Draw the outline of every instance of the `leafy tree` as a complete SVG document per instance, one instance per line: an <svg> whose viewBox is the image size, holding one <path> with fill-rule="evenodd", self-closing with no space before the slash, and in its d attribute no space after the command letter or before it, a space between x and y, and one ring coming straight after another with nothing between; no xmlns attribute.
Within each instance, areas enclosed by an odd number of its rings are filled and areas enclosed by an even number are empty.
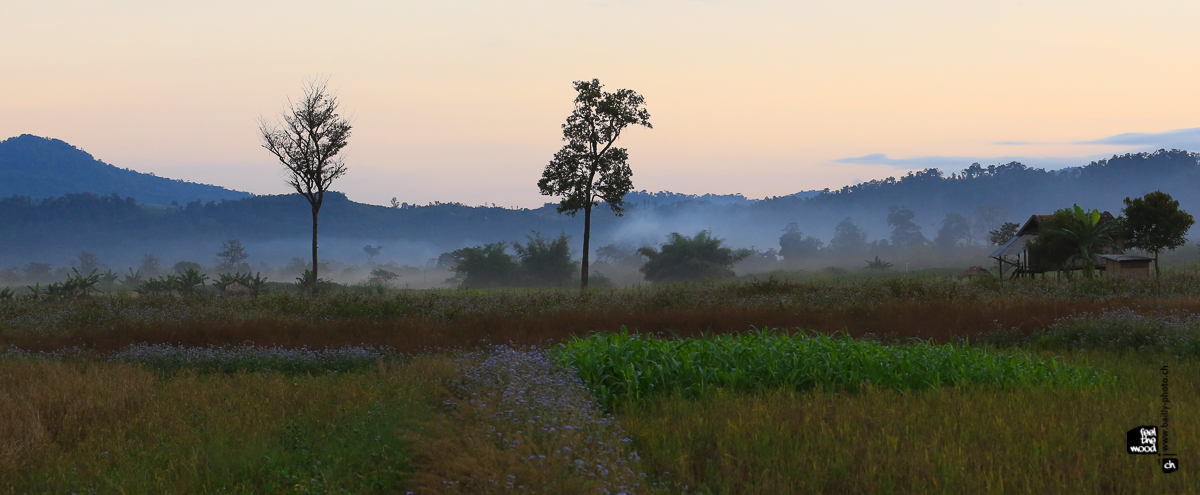
<svg viewBox="0 0 1200 495"><path fill-rule="evenodd" d="M989 241L992 245L1001 246L1008 242L1015 237L1020 228L1019 224L1012 222L1005 222L999 229L990 231L989 234Z"/></svg>
<svg viewBox="0 0 1200 495"><path fill-rule="evenodd" d="M584 227L580 291L587 289L589 272L590 232L592 208L603 200L618 216L622 215L625 194L632 190L632 172L627 163L628 153L626 149L613 146L624 129L631 125L641 125L651 129L648 112L644 106L644 98L632 90L622 89L612 93L603 91L602 86L596 78L591 81L575 81L574 87L578 94L575 100L575 109L562 126L563 140L568 143L557 152L544 171L538 186L542 195L563 196L556 211L574 216L579 210L584 210Z"/></svg>
<svg viewBox="0 0 1200 495"><path fill-rule="evenodd" d="M72 264L77 265L77 267L81 272L88 273L101 267L101 265L96 254L86 251L82 251L77 257Z"/></svg>
<svg viewBox="0 0 1200 495"><path fill-rule="evenodd" d="M451 252L446 252L439 255L436 259L434 264L437 268L452 269L456 262L455 255Z"/></svg>
<svg viewBox="0 0 1200 495"><path fill-rule="evenodd" d="M1045 269L1063 270L1075 251L1075 244L1065 236L1058 234L1074 221L1074 213L1069 210L1063 209L1055 212L1053 216L1041 222L1039 226L1039 235L1031 242L1027 244L1030 261Z"/></svg>
<svg viewBox="0 0 1200 495"><path fill-rule="evenodd" d="M701 231L693 237L682 236L678 233L669 234L667 243L663 244L660 251L650 247L641 247L637 252L649 259L639 270L645 274L645 279L654 283L675 282L704 278L717 279L735 277L731 266L749 255L747 250L735 250L722 246L723 239L712 237L709 231Z"/></svg>
<svg viewBox="0 0 1200 495"><path fill-rule="evenodd" d="M524 246L514 242L513 247L517 253L519 264L517 273L520 285L565 287L570 283L575 266L570 257L569 238L564 234L549 242L538 232L534 231L534 236L526 236L529 242Z"/></svg>
<svg viewBox="0 0 1200 495"><path fill-rule="evenodd" d="M160 270L160 260L152 254L147 253L143 255L140 265L137 271L148 277L153 277L159 274Z"/></svg>
<svg viewBox="0 0 1200 495"><path fill-rule="evenodd" d="M363 251L369 256L368 263L372 262L373 258L379 255L383 246L373 246L369 245L364 246Z"/></svg>
<svg viewBox="0 0 1200 495"><path fill-rule="evenodd" d="M597 261L603 263L616 267L623 267L631 269L635 269L641 266L644 261L643 257L637 253L637 249L634 245L626 243L613 243L596 249Z"/></svg>
<svg viewBox="0 0 1200 495"><path fill-rule="evenodd" d="M986 233L1001 228L1001 224L1008 215L1008 211L1003 207L994 203L987 203L976 208L973 215L972 235L975 237L981 237Z"/></svg>
<svg viewBox="0 0 1200 495"><path fill-rule="evenodd" d="M891 206L887 218L887 223L892 229L892 233L890 239L892 245L903 248L912 248L927 245L927 240L921 233L921 229L913 220L916 214L911 210L905 207Z"/></svg>
<svg viewBox="0 0 1200 495"><path fill-rule="evenodd" d="M184 261L180 261L175 264L172 269L175 273L181 275L185 274L189 270L196 270L198 271L202 269L202 267L199 263Z"/></svg>
<svg viewBox="0 0 1200 495"><path fill-rule="evenodd" d="M371 284L376 284L390 287L395 280L399 277L399 275L383 268L376 268L372 270L367 282Z"/></svg>
<svg viewBox="0 0 1200 495"><path fill-rule="evenodd" d="M819 252L823 243L820 239L810 236L805 237L799 229L799 225L795 222L791 222L784 229L779 241L780 246L779 255L783 256L785 260L792 261L815 257Z"/></svg>
<svg viewBox="0 0 1200 495"><path fill-rule="evenodd" d="M349 121L337 114L338 104L336 96L326 91L326 81L314 81L309 82L303 91L303 98L289 109L282 114L283 128L260 117L260 131L263 147L270 151L289 172L288 184L310 203L312 218L312 271L313 291L318 283L318 215L324 200L324 195L334 180L345 174L346 169L343 157L337 156L347 144L352 127Z"/></svg>
<svg viewBox="0 0 1200 495"><path fill-rule="evenodd" d="M1192 216L1179 208L1180 203L1169 195L1160 191L1154 191L1140 198L1125 198L1122 212L1125 219L1123 232L1126 238L1126 245L1133 248L1141 249L1154 254L1156 276L1160 275L1158 260L1160 252L1164 250L1174 250L1182 246L1187 242L1186 235L1195 220Z"/></svg>
<svg viewBox="0 0 1200 495"><path fill-rule="evenodd" d="M480 246L463 248L452 252L454 263L452 269L456 275L452 280L466 287L481 288L500 287L508 284L517 266L511 255L506 252L506 243L498 242Z"/></svg>
<svg viewBox="0 0 1200 495"><path fill-rule="evenodd" d="M218 270L231 270L238 267L243 261L249 257L245 252L239 240L235 239L222 242L222 250L216 254L216 259ZM248 265L246 269L248 272Z"/></svg>
<svg viewBox="0 0 1200 495"><path fill-rule="evenodd" d="M958 246L960 241L966 241L970 236L971 226L967 218L958 213L951 212L946 215L935 239L934 243L939 249L948 250Z"/></svg>
<svg viewBox="0 0 1200 495"><path fill-rule="evenodd" d="M868 249L867 234L860 228L855 225L850 217L845 217L835 228L834 234L830 241L828 246L830 250L837 253L856 254L864 252Z"/></svg>
<svg viewBox="0 0 1200 495"><path fill-rule="evenodd" d="M0 271L0 285L12 285L17 284L20 280L20 278L15 267L8 267Z"/></svg>

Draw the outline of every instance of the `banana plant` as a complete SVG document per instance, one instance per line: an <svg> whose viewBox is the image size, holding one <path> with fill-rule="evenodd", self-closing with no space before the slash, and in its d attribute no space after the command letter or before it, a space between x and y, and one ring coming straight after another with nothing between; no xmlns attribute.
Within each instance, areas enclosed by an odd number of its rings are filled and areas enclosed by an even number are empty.
<svg viewBox="0 0 1200 495"><path fill-rule="evenodd" d="M1081 261L1085 277L1090 278L1094 277L1095 265L1094 258L1102 249L1113 246L1115 242L1112 236L1119 229L1119 222L1115 221L1100 224L1101 214L1097 208L1088 212L1076 204L1073 209L1074 221L1070 225L1055 231L1075 244L1076 251L1068 258L1068 262Z"/></svg>
<svg viewBox="0 0 1200 495"><path fill-rule="evenodd" d="M195 295L198 291L200 286L202 287L209 276L202 274L197 270L193 268L189 268L185 272L175 279L174 288L179 291L180 295L187 296Z"/></svg>
<svg viewBox="0 0 1200 495"><path fill-rule="evenodd" d="M136 287L141 285L143 281L142 277L140 275L140 270L136 271L135 272L133 268L129 268L129 273L125 275L123 279L119 283L124 286L129 287Z"/></svg>

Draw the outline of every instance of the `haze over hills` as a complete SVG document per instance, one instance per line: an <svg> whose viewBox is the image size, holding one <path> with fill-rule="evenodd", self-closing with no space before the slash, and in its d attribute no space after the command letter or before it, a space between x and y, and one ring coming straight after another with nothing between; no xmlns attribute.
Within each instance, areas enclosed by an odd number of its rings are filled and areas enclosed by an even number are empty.
<svg viewBox="0 0 1200 495"><path fill-rule="evenodd" d="M838 190L808 191L781 197L751 199L738 195L685 195L676 193L636 191L627 195L625 216L616 217L603 204L594 211L592 245L596 248L615 242L633 246L657 245L670 231L690 235L707 228L733 247L777 248L782 228L794 221L805 234L828 242L837 224L849 216L872 240L888 238L891 229L885 222L891 205L910 208L926 239L933 239L947 213L958 213L972 219L985 204L1001 213L995 221L1023 222L1029 215L1047 213L1076 204L1120 214L1122 199L1161 189L1177 198L1185 210L1200 214L1200 165L1194 152L1161 150L1153 153L1129 154L1057 171L1029 168L1019 163L983 166L975 163L949 175L935 168L861 183ZM0 243L0 269L35 261L61 265L85 249L114 266L132 266L144 253L154 253L168 263L183 260L209 262L224 240L240 238L254 262L277 265L295 257L308 257L311 218L307 203L297 195L261 196L149 176L105 165L62 141L23 136L0 143L0 163L8 167L16 150L35 150L43 169L57 171L43 177L70 179L59 185L44 179L36 189L22 190L4 178L4 195L21 195L0 200L0 226L13 241ZM534 230L548 236L566 233L577 251L582 243L582 216L558 215L552 202L538 209L514 209L446 203L389 207L356 203L340 193L329 193L320 218L322 259L364 262L363 244L386 246L382 259L418 265L442 253L462 247L504 241L521 241ZM156 180L150 202L133 193L100 190L104 175ZM41 200L46 191L77 191L87 183L96 194L74 194ZM179 207L143 208L144 203L166 204L178 200ZM169 185L192 196L169 196ZM233 195L201 198L198 191ZM974 264L986 263L978 248ZM980 245L985 230L970 240ZM51 163L60 156L67 165Z"/></svg>
<svg viewBox="0 0 1200 495"><path fill-rule="evenodd" d="M251 194L211 185L200 184L159 177L113 166L96 159L91 155L61 140L25 134L0 141L0 196L20 195L38 199L88 192L104 195L116 194L121 197L134 197L142 204L170 205L172 201L183 203L197 201L229 200L250 197Z"/></svg>

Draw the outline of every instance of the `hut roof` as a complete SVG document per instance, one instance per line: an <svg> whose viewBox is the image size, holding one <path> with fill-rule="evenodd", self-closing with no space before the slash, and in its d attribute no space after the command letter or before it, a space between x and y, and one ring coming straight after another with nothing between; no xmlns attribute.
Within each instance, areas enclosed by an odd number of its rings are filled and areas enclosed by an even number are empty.
<svg viewBox="0 0 1200 495"><path fill-rule="evenodd" d="M1120 254L1097 254L1096 256L1100 258L1117 261L1151 261L1154 259L1146 257L1134 255Z"/></svg>
<svg viewBox="0 0 1200 495"><path fill-rule="evenodd" d="M1019 254L1025 250L1027 242L1030 242L1037 238L1037 234L1028 234L1026 235L1020 235L1016 236L1008 242L998 248L988 256L991 258L996 258L1010 256Z"/></svg>
<svg viewBox="0 0 1200 495"><path fill-rule="evenodd" d="M956 278L960 280L966 278L971 278L979 276L992 276L992 274L987 270L980 266L973 266L960 273Z"/></svg>
<svg viewBox="0 0 1200 495"><path fill-rule="evenodd" d="M1032 215L1017 233L1017 236L1032 234L1034 235L1038 234L1042 224L1054 216L1053 213L1049 215ZM1103 224L1113 220L1115 217L1109 212L1105 211L1100 214L1099 223Z"/></svg>

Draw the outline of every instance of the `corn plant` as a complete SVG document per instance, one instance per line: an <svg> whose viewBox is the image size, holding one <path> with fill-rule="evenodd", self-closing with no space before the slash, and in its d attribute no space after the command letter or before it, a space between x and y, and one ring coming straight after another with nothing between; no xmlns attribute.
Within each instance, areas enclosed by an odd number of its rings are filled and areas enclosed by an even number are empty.
<svg viewBox="0 0 1200 495"><path fill-rule="evenodd" d="M594 334L584 339L576 338L558 348L560 363L577 368L580 377L608 408L627 400L642 402L651 397L676 392L695 398L719 388L742 390L787 387L803 390L815 388L853 390L864 384L900 390L918 390L958 384L995 384L1003 387L1038 384L1099 385L1112 383L1112 378L1103 371L1075 369L1054 361L1044 362L1029 355L994 354L964 345L930 345L921 341L909 346L888 346L869 341L854 341L846 335L842 337L800 333L788 335L764 329L747 334L712 336L696 339L657 339L627 332Z"/></svg>

